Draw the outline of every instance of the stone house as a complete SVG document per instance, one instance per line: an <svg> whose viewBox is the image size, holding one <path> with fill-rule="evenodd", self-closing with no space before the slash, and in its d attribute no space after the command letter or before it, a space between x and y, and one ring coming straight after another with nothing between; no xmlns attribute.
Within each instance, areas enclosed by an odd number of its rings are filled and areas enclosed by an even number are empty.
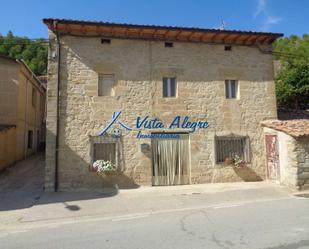
<svg viewBox="0 0 309 249"><path fill-rule="evenodd" d="M38 151L40 147L45 141L45 108L46 86L42 84L23 60L18 60L8 57L0 56L0 170L3 169L16 161L24 159L28 156Z"/></svg>
<svg viewBox="0 0 309 249"><path fill-rule="evenodd" d="M309 119L296 119L292 120L271 120L263 121L262 124L264 126L267 169L267 178L281 184L296 190L304 190L309 189Z"/></svg>
<svg viewBox="0 0 309 249"><path fill-rule="evenodd" d="M48 26L50 43L49 51L47 111L46 190L99 189L112 186L125 187L135 187L141 185L159 185L190 184L216 182L261 180L266 177L263 129L259 122L277 118L275 92L273 58L271 51L273 42L283 34L191 28L136 25L54 19L44 19L43 22ZM93 171L92 164L98 160L111 161L117 168L116 174L101 176ZM229 164L237 156L245 162L246 167L239 169Z"/></svg>

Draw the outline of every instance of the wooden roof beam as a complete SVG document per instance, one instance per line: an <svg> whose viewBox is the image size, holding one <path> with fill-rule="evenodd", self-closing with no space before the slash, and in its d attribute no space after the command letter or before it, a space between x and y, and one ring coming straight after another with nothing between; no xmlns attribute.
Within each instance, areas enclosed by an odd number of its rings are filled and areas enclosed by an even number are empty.
<svg viewBox="0 0 309 249"><path fill-rule="evenodd" d="M219 34L218 32L216 33L214 33L214 34L210 39L211 42L214 43L215 39Z"/></svg>
<svg viewBox="0 0 309 249"><path fill-rule="evenodd" d="M242 34L237 34L231 41L231 43L236 43L237 39L242 36L240 35Z"/></svg>
<svg viewBox="0 0 309 249"><path fill-rule="evenodd" d="M270 37L267 41L268 44L271 44L274 40L276 38Z"/></svg>
<svg viewBox="0 0 309 249"><path fill-rule="evenodd" d="M262 44L268 39L268 36L264 36L264 38L260 38L262 39L258 42Z"/></svg>
<svg viewBox="0 0 309 249"><path fill-rule="evenodd" d="M230 34L226 34L221 38L221 42L224 43L226 42L226 38L230 36Z"/></svg>
<svg viewBox="0 0 309 249"><path fill-rule="evenodd" d="M257 34L256 37L254 39L250 40L250 45L254 45L259 38L259 37Z"/></svg>
<svg viewBox="0 0 309 249"><path fill-rule="evenodd" d="M195 32L191 32L191 33L188 37L188 41L191 41L195 34L196 36L196 33Z"/></svg>
<svg viewBox="0 0 309 249"><path fill-rule="evenodd" d="M154 39L158 32L158 29L154 29L154 31L151 35L152 38Z"/></svg>
<svg viewBox="0 0 309 249"><path fill-rule="evenodd" d="M87 29L85 25L81 25L81 32L85 35L87 31Z"/></svg>
<svg viewBox="0 0 309 249"><path fill-rule="evenodd" d="M249 35L248 34L247 38L246 38L241 42L244 44L245 44L253 37Z"/></svg>
<svg viewBox="0 0 309 249"><path fill-rule="evenodd" d="M167 36L170 30L167 30L163 35L162 33L163 39L167 40Z"/></svg>

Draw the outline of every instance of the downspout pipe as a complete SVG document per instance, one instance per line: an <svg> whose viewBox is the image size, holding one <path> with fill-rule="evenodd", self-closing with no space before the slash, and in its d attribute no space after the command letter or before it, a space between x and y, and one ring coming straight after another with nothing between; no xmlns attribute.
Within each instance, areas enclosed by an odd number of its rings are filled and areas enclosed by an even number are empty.
<svg viewBox="0 0 309 249"><path fill-rule="evenodd" d="M58 184L59 186L58 177L58 172L59 172L58 168L59 162L58 164L59 158L59 128L60 110L59 106L60 100L60 88L59 90L60 82L60 72L61 66L60 68L61 56L61 51L60 36L57 27L58 22L54 20L54 29L56 34L57 60L57 98L56 115L57 113L56 122L56 133L55 158L55 183L54 181L55 192L58 192Z"/></svg>

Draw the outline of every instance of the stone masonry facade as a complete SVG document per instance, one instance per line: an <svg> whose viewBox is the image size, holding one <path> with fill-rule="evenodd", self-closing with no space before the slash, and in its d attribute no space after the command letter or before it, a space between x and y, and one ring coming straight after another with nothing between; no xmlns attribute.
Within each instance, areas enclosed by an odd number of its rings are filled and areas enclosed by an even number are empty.
<svg viewBox="0 0 309 249"><path fill-rule="evenodd" d="M207 120L209 127L190 134L190 180L191 184L202 183L240 181L265 179L265 159L263 129L259 124L263 120L276 118L276 103L272 54L262 53L257 46L233 45L231 51L224 51L224 44L214 44L183 42L175 42L173 47L164 47L164 41L123 39L112 38L110 44L101 44L101 39L96 37L81 37L66 35L60 35L61 53L59 95L59 121L58 178L59 190L101 189L109 186L107 181L90 170L91 160L91 151L90 136L96 136L115 111L122 111L121 119L124 123L134 125L137 115L147 115L160 118L164 122L169 123L175 115L186 116L196 120ZM49 55L47 106L46 172L45 187L47 191L52 191L55 183L55 159L57 124L57 57L57 40L54 32L49 31L50 46ZM152 145L150 139L137 139L131 134L121 138L121 170L123 177L118 179L121 186L142 185L151 185L152 171L152 164L150 152L141 151L142 144ZM239 172L230 166L216 165L214 157L215 135L228 135L230 134L249 136L250 142L251 162L248 166L250 172ZM115 74L114 96L98 96L98 74ZM177 77L177 98L162 98L162 77ZM225 82L228 78L238 80L239 88L239 99L225 99ZM263 49L270 49L272 45L264 45Z"/></svg>

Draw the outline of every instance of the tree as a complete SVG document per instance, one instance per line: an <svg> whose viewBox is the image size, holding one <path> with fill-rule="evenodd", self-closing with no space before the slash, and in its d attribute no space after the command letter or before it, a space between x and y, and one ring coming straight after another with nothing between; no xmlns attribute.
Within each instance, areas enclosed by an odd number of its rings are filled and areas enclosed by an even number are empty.
<svg viewBox="0 0 309 249"><path fill-rule="evenodd" d="M25 62L36 75L46 75L47 71L47 63L48 47L44 39L32 40L26 37L22 37L14 36L10 30L5 37L0 35L0 55L5 55L17 59L23 59Z"/></svg>
<svg viewBox="0 0 309 249"><path fill-rule="evenodd" d="M276 78L276 90L278 105L280 107L294 108L296 109L309 107L309 35L305 34L302 38L294 35L288 38L283 38L278 40L274 45L274 49L275 53L280 60L281 64L281 68Z"/></svg>

